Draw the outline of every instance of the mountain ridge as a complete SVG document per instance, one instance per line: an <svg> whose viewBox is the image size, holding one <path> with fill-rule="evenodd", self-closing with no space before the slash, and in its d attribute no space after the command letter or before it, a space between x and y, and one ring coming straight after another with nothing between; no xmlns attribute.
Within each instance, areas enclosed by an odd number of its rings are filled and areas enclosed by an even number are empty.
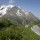
<svg viewBox="0 0 40 40"><path fill-rule="evenodd" d="M26 12L20 8L16 6L13 6L13 5L9 5L5 7L5 6L2 6L2 8L1 9L3 9L3 12L2 11L0 11L0 15L2 15L2 18L6 19L11 20L14 24L17 24L18 23L18 24L26 25L26 24L30 24L32 22L38 21L38 18L34 16L31 12ZM1 14L1 12L3 13L4 12L4 15L3 14ZM5 10L4 10L5 9Z"/></svg>

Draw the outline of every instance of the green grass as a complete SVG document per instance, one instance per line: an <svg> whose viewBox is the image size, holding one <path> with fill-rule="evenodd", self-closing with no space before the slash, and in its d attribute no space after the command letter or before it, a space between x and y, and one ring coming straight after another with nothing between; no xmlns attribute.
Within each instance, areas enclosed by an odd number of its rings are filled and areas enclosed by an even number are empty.
<svg viewBox="0 0 40 40"><path fill-rule="evenodd" d="M19 33L20 34L22 35L22 40L40 40L40 36L39 36L31 30L31 27L26 27L28 28L22 27L16 26L18 27L14 26L16 27L9 27L4 30L1 30L0 32L0 40L2 39L3 40L3 39L1 38L6 36L6 40L8 40L10 35L11 35L11 34L16 36L17 37ZM20 37L20 36L19 35L19 37ZM17 39L17 40L18 40L19 39Z"/></svg>
<svg viewBox="0 0 40 40"><path fill-rule="evenodd" d="M23 25L14 25L14 24L11 25L10 23L10 21L5 21L5 22L3 21L2 23L4 22L4 24L3 25L5 24L8 24L6 26L8 25L9 27L3 27L3 28L1 28L1 30L0 30L0 40L9 40L9 39L13 39L14 40L15 39L15 40L40 40L40 36L35 33L31 30L32 25L29 25L29 27L26 28ZM33 25L36 24L35 22ZM1 23L1 22L0 22ZM6 22L6 23L5 23ZM37 23L38 24L38 23ZM39 24L40 24L40 23ZM9 25L10 24L10 25ZM1 25L0 26L1 26Z"/></svg>
<svg viewBox="0 0 40 40"><path fill-rule="evenodd" d="M40 21L38 21L31 24L36 25L40 26Z"/></svg>
<svg viewBox="0 0 40 40"><path fill-rule="evenodd" d="M31 30L31 29L30 25L28 28L25 28L23 36L24 37L23 40L40 40L40 36L39 36Z"/></svg>

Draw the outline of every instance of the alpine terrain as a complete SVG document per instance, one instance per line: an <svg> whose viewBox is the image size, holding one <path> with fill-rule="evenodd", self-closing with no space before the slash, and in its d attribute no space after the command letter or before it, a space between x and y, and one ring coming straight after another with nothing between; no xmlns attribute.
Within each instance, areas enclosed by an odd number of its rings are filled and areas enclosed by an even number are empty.
<svg viewBox="0 0 40 40"><path fill-rule="evenodd" d="M0 5L0 40L40 40L40 22L39 18L38 18L31 12L27 12L21 8L20 7L9 4L10 5Z"/></svg>

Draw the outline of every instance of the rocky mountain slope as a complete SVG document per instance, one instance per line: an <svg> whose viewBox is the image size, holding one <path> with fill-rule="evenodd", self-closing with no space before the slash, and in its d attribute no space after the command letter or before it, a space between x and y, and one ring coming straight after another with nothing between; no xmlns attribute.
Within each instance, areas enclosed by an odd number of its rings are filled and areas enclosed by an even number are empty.
<svg viewBox="0 0 40 40"><path fill-rule="evenodd" d="M38 18L34 16L31 12L26 12L20 8L13 5L6 5L8 6L2 5L0 8L0 19L1 17L7 19L11 21L15 24L20 24L24 25L29 24L33 22L38 21Z"/></svg>

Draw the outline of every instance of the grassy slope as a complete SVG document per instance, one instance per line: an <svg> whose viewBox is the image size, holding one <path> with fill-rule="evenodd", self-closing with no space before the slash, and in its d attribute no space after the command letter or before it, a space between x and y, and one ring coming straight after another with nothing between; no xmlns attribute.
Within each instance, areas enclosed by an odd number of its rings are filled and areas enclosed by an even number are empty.
<svg viewBox="0 0 40 40"><path fill-rule="evenodd" d="M0 40L1 40L1 37L4 36L10 36L11 32L12 34L15 33L13 34L18 35L18 33L19 33L23 35L23 39L21 40L40 40L40 35L39 37L36 33L32 32L31 28L30 30L31 27L26 28L22 27L17 26L19 27L16 27L12 28L14 27L9 27L5 30L3 31L2 29L0 32Z"/></svg>
<svg viewBox="0 0 40 40"><path fill-rule="evenodd" d="M40 26L40 21L38 21L31 24L36 25Z"/></svg>
<svg viewBox="0 0 40 40"><path fill-rule="evenodd" d="M39 36L31 30L31 29L30 25L27 29L26 27L23 34L24 35L24 39L22 40L40 40L40 36Z"/></svg>
<svg viewBox="0 0 40 40"><path fill-rule="evenodd" d="M19 34L21 34L22 35L22 40L40 40L40 36L39 36L31 30L31 26L30 26L26 28L21 25L10 25L10 27L7 27L1 30L0 30L0 40L3 40L3 37L6 37L6 39L5 40L8 40L11 34L17 37L18 36L18 38L20 38L20 35ZM18 40L17 38L16 40ZM18 35L19 35L19 36ZM21 40L21 39L20 39Z"/></svg>

